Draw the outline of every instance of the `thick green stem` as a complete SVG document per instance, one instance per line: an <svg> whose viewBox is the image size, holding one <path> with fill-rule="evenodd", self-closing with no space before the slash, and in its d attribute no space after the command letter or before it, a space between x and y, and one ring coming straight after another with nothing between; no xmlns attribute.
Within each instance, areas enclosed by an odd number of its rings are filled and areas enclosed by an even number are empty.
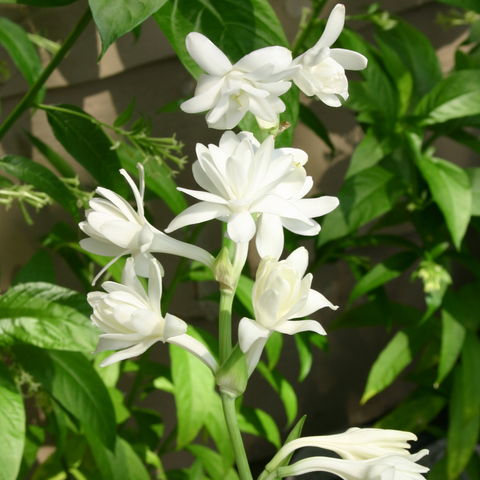
<svg viewBox="0 0 480 480"><path fill-rule="evenodd" d="M58 51L47 66L16 107L0 127L0 141L11 127L25 111L33 105L36 95L52 73L69 51L82 32L83 32L92 17L90 9L88 8L78 22Z"/></svg>
<svg viewBox="0 0 480 480"><path fill-rule="evenodd" d="M220 290L219 331L219 354L220 366L228 357L232 350L231 318L232 308L235 292Z"/></svg>
<svg viewBox="0 0 480 480"><path fill-rule="evenodd" d="M306 25L300 30L295 39L292 49L292 54L294 58L299 54L302 49L305 40L309 34L312 28L315 21L320 14L323 8L327 2L327 0L318 0L314 2L313 10Z"/></svg>
<svg viewBox="0 0 480 480"><path fill-rule="evenodd" d="M253 480L240 432L237 419L235 407L235 399L226 394L222 393L221 395L225 418L235 456L237 466L239 474L241 480Z"/></svg>

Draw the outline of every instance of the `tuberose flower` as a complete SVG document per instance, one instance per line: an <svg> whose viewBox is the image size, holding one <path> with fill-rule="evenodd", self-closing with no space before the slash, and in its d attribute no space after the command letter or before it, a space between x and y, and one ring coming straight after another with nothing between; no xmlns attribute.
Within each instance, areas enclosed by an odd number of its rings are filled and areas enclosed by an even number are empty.
<svg viewBox="0 0 480 480"><path fill-rule="evenodd" d="M232 129L237 125L248 111L252 112L257 118L271 126L278 124L278 115L285 110L285 104L278 97L287 92L291 86L291 82L286 81L298 67L291 66L292 56L290 51L286 48L278 46L267 47L255 51L245 56L233 65L224 53L218 48L206 37L200 33L192 32L186 38L186 47L193 60L207 73L200 75L194 97L181 105L181 109L188 113L200 113L208 110L206 120L209 127L217 129Z"/></svg>
<svg viewBox="0 0 480 480"><path fill-rule="evenodd" d="M106 358L100 366L106 366L125 359L135 357L146 351L150 346L159 341L172 343L181 347L193 354L208 366L215 373L218 367L214 358L204 345L192 337L186 334L187 324L177 317L168 313L163 318L160 307L162 291L162 278L160 266L156 259L152 259L149 264L148 296L135 273L134 259L128 258L122 276L122 283L105 282L102 286L106 292L92 292L87 295L88 302L93 307L92 322L105 333L100 335L100 340L94 353L109 350L121 350Z"/></svg>
<svg viewBox="0 0 480 480"><path fill-rule="evenodd" d="M90 209L86 211L86 220L79 224L82 231L91 238L81 239L80 244L84 250L98 255L115 257L108 265L103 268L95 278L93 284L106 269L123 255L131 255L134 260L136 273L141 276L148 277L150 260L154 258L150 252L159 252L177 255L196 260L212 268L214 259L210 254L201 248L169 237L152 226L145 218L144 209L145 174L143 166L138 162L140 182L139 189L124 169L119 172L124 176L131 188L137 204L137 211L122 197L114 192L102 187L98 187L96 192L104 198L95 198L90 201Z"/></svg>
<svg viewBox="0 0 480 480"><path fill-rule="evenodd" d="M197 159L192 168L195 180L206 192L178 188L201 201L182 212L173 220L165 231L169 232L187 225L199 223L216 218L227 223L227 235L236 243L249 242L256 232L256 223L253 215L259 219L259 230L257 240L257 248L262 256L269 254L279 257L283 246L283 225L295 232L302 232L308 235L316 234L321 229L312 218L329 212L338 205L338 199L331 197L323 197L316 199L300 199L311 187L311 180L306 179L306 174L297 172L296 164L304 162L306 155L303 151L296 149L274 149L274 139L270 135L261 145L250 132L242 132L237 135L229 130L222 135L219 146L211 145L207 147L197 143Z"/></svg>
<svg viewBox="0 0 480 480"><path fill-rule="evenodd" d="M308 252L304 247L300 247L288 256L286 260L278 261L272 256L263 257L258 268L252 292L252 300L255 316L255 320L244 317L239 324L239 344L242 351L246 353L247 367L250 374L253 370L269 337L274 331L291 335L306 331L312 331L322 335L327 335L324 329L317 321L309 320L291 320L308 316L318 310L327 306L334 310L338 308L331 303L320 293L310 288L313 278L312 274L304 275L308 264Z"/></svg>
<svg viewBox="0 0 480 480"><path fill-rule="evenodd" d="M298 57L292 62L292 66L301 66L302 68L294 73L292 79L302 92L309 96L316 96L329 106L338 107L342 104L336 95L340 95L345 101L348 97L348 81L345 74L345 70L361 70L367 67L367 59L357 52L345 49L330 49L331 45L337 40L343 28L345 19L345 5L337 4L330 14L325 30L316 45Z"/></svg>

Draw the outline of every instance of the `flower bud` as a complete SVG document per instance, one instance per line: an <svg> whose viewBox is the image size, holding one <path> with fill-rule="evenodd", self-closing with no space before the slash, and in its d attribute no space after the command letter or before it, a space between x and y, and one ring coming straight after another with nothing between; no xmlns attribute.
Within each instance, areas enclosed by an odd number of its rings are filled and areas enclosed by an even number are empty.
<svg viewBox="0 0 480 480"><path fill-rule="evenodd" d="M224 246L215 260L213 266L213 272L216 280L219 282L221 290L227 293L233 293L235 289L235 279L234 270L232 264L230 260L228 248Z"/></svg>

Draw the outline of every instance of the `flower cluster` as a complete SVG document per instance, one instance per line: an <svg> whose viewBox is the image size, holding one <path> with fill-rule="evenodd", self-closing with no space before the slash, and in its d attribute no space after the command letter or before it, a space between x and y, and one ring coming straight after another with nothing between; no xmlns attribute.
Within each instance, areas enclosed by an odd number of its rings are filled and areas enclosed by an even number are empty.
<svg viewBox="0 0 480 480"><path fill-rule="evenodd" d="M338 107L342 105L337 95L341 96L345 101L348 97L348 82L344 70L361 70L367 67L367 59L359 53L344 49L330 49L331 45L337 40L344 26L345 14L345 7L339 4L333 10L329 18L324 32L314 47L293 60L291 52L286 48L278 46L262 48L245 56L233 65L223 52L202 34L193 32L188 35L186 41L187 50L193 59L206 73L200 76L194 96L181 105L182 110L188 113L200 113L208 110L206 120L209 127L222 130L231 129L238 125L248 111L255 115L260 126L266 129L278 127L279 121L279 114L285 111L285 105L279 97L288 91L292 80L306 96L315 96L329 106Z"/></svg>

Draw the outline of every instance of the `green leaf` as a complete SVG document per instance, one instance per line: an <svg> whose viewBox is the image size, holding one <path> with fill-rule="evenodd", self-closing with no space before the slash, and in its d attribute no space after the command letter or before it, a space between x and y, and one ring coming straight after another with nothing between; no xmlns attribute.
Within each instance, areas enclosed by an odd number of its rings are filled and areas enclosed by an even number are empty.
<svg viewBox="0 0 480 480"><path fill-rule="evenodd" d="M57 176L44 166L33 161L19 156L7 155L0 160L0 167L6 172L25 183L32 185L38 190L44 192L55 200L73 216L77 223L80 219L75 197L59 179Z"/></svg>
<svg viewBox="0 0 480 480"><path fill-rule="evenodd" d="M177 438L177 449L183 448L191 442L195 438L206 421L213 392L215 382L211 371L200 360L181 348L174 345L169 345L170 351L172 373L172 377L175 388L175 401L177 412L178 429ZM189 334L193 334L193 330L189 329Z"/></svg>
<svg viewBox="0 0 480 480"><path fill-rule="evenodd" d="M448 480L454 480L458 477L468 464L473 453L479 436L480 418L480 412L478 404L474 417L470 419L465 418L465 412L470 404L470 399L467 394L468 384L471 379L466 377L463 366L459 366L455 371L452 396L450 400L449 411L450 422L448 430L447 459L447 472Z"/></svg>
<svg viewBox="0 0 480 480"><path fill-rule="evenodd" d="M121 127L128 123L131 118L135 105L135 97L132 97L132 99L130 103L126 109L118 116L114 123L115 128L116 127Z"/></svg>
<svg viewBox="0 0 480 480"><path fill-rule="evenodd" d="M461 322L469 331L476 332L480 326L480 319L478 313L480 310L480 297L478 294L480 286L479 282L473 282L464 286L459 290L454 293L452 291L448 291L443 302L443 308L459 322Z"/></svg>
<svg viewBox="0 0 480 480"><path fill-rule="evenodd" d="M396 24L394 28L387 30L383 30L379 27L376 27L376 36L387 45L391 47L398 55L413 77L413 87L412 100L415 103L424 95L431 91L434 87L442 78L442 73L435 49L426 36L410 24L399 18L395 17Z"/></svg>
<svg viewBox="0 0 480 480"><path fill-rule="evenodd" d="M65 178L73 178L77 175L74 170L67 161L56 152L38 138L26 130L25 133L32 143L39 151L61 175Z"/></svg>
<svg viewBox="0 0 480 480"><path fill-rule="evenodd" d="M8 369L4 363L0 361L0 429L1 433L0 438L0 465L1 463L0 476L0 480L15 480L20 468L25 441L25 427L26 417L22 397Z"/></svg>
<svg viewBox="0 0 480 480"><path fill-rule="evenodd" d="M44 348L54 348L58 350L70 350L88 352L93 350L98 340L98 331L87 317L78 308L85 308L86 301L84 296L68 289L44 283L30 283L19 285L10 289L0 299L0 343L4 346L8 346L25 343Z"/></svg>
<svg viewBox="0 0 480 480"><path fill-rule="evenodd" d="M297 415L298 407L297 397L293 388L289 382L276 370L270 371L266 364L260 361L257 366L258 370L276 392L279 396L284 406L287 419L287 428L291 426Z"/></svg>
<svg viewBox="0 0 480 480"><path fill-rule="evenodd" d="M440 356L436 384L439 384L443 381L453 368L461 352L466 333L465 327L446 311L442 309L442 336Z"/></svg>
<svg viewBox="0 0 480 480"><path fill-rule="evenodd" d="M463 387L465 400L464 407L464 415L463 413L464 422L468 422L472 420L478 415L480 407L480 378L478 378L478 372L480 368L480 342L475 334L468 332L466 336L461 355L462 361Z"/></svg>
<svg viewBox="0 0 480 480"><path fill-rule="evenodd" d="M283 335L278 332L274 331L269 337L265 346L265 350L267 354L268 362L268 369L273 370L277 364L279 360L282 351L283 343Z"/></svg>
<svg viewBox="0 0 480 480"><path fill-rule="evenodd" d="M442 159L425 157L420 155L415 158L416 163L429 186L434 199L443 214L454 244L459 251L461 242L466 232L471 217L472 201L472 195L469 178L465 170L452 163Z"/></svg>
<svg viewBox="0 0 480 480"><path fill-rule="evenodd" d="M397 407L374 425L375 428L390 429L408 431L417 434L426 429L430 423L443 409L447 402L444 396L421 389L415 392L411 395Z"/></svg>
<svg viewBox="0 0 480 480"><path fill-rule="evenodd" d="M354 175L377 164L388 152L382 144L378 140L375 135L373 128L369 128L360 144L358 145L353 154L350 161L349 167L345 175L345 179Z"/></svg>
<svg viewBox="0 0 480 480"><path fill-rule="evenodd" d="M241 275L238 284L236 292L236 296L241 303L246 309L252 317L254 317L254 313L252 301L252 290L255 281L244 275Z"/></svg>
<svg viewBox="0 0 480 480"><path fill-rule="evenodd" d="M404 251L393 255L382 262L376 265L365 275L359 280L350 294L348 302L350 303L357 298L386 283L398 277L414 263L418 259L418 255L416 252Z"/></svg>
<svg viewBox="0 0 480 480"><path fill-rule="evenodd" d="M118 38L129 32L142 23L156 11L164 5L167 0L118 0L114 1L108 0L89 0L89 4L102 41L102 50L98 60L99 62L111 44L115 42Z"/></svg>
<svg viewBox="0 0 480 480"><path fill-rule="evenodd" d="M445 122L449 120L480 114L480 93L478 89L478 85L480 81L480 70L463 70L455 73L442 80L430 91L421 100L416 109L415 114L421 117L420 125L424 126L433 125Z"/></svg>
<svg viewBox="0 0 480 480"><path fill-rule="evenodd" d="M25 31L20 26L4 17L0 17L0 44L6 49L13 61L29 84L30 86L33 85L42 72L43 68L39 55L33 44L28 37ZM36 102L41 103L45 95L46 89L44 85L38 93L36 97Z"/></svg>
<svg viewBox="0 0 480 480"><path fill-rule="evenodd" d="M198 459L199 459L209 476L214 480L239 480L239 476L233 468L225 462L225 459L220 454L205 446L193 444L186 448Z"/></svg>
<svg viewBox="0 0 480 480"><path fill-rule="evenodd" d="M20 4L33 6L40 7L52 7L63 6L71 4L78 0L2 0L0 3L15 4Z"/></svg>
<svg viewBox="0 0 480 480"><path fill-rule="evenodd" d="M277 425L270 415L258 408L253 408L242 405L240 410L237 414L238 423L241 432L246 433L265 438L278 449L279 449L281 445L280 434Z"/></svg>
<svg viewBox="0 0 480 480"><path fill-rule="evenodd" d="M140 436L143 442L153 451L157 449L164 432L164 424L161 415L156 410L134 407L132 413L136 421Z"/></svg>
<svg viewBox="0 0 480 480"><path fill-rule="evenodd" d="M107 358L111 353L109 350L104 352L100 352L95 355L93 364L96 371L107 387L115 387L117 383L120 376L120 369L121 363L117 362L106 367L100 367L101 362Z"/></svg>
<svg viewBox="0 0 480 480"><path fill-rule="evenodd" d="M379 166L374 166L359 173L347 179L337 195L340 201L339 207L325 217L322 223L322 231L319 236L318 246L351 233L361 226L391 210L401 196L405 188L397 176Z"/></svg>
<svg viewBox="0 0 480 480"><path fill-rule="evenodd" d="M369 302L350 309L345 312L335 319L329 326L329 330L340 328L347 328L373 326L385 326L387 318L390 325L399 326L408 326L418 324L422 317L422 313L416 309L404 304L393 302L389 302L385 304L378 302Z"/></svg>
<svg viewBox="0 0 480 480"><path fill-rule="evenodd" d="M130 411L126 407L124 403L125 397L121 391L114 387L108 387L107 389L114 408L115 419L117 424L121 424L127 420L131 415Z"/></svg>
<svg viewBox="0 0 480 480"><path fill-rule="evenodd" d="M134 149L123 143L116 149L116 150L122 166L126 170L133 176L138 177L137 163L143 163L145 171L145 180L147 188L164 201L170 210L177 215L187 208L188 205L182 192L177 190L177 185L170 173L165 166L154 161L147 161L144 165L144 159L138 150Z"/></svg>
<svg viewBox="0 0 480 480"><path fill-rule="evenodd" d="M480 5L478 1L479 0L436 0L439 2L443 3L464 9L465 10L472 10L478 12L476 13L480 13Z"/></svg>
<svg viewBox="0 0 480 480"><path fill-rule="evenodd" d="M324 141L331 150L331 156L335 155L335 147L332 142L330 138L327 130L324 124L310 108L304 104L300 103L299 112L299 117L301 121L321 139Z"/></svg>
<svg viewBox="0 0 480 480"><path fill-rule="evenodd" d="M472 195L472 210L471 212L472 216L480 216L480 168L469 168L465 170L470 180Z"/></svg>
<svg viewBox="0 0 480 480"><path fill-rule="evenodd" d="M107 449L101 441L92 434L87 433L87 439L90 445L92 454L101 473L102 480L150 480L151 477L140 459L130 444L118 435L115 440L114 451Z"/></svg>
<svg viewBox="0 0 480 480"><path fill-rule="evenodd" d="M225 0L221 2L193 2L189 0L169 0L153 16L187 70L197 79L202 72L201 68L195 63L188 53L185 44L185 39L189 32L195 31L206 35L234 63L247 54L257 49L275 45L288 47L289 45L280 22L272 8L266 0L251 0L240 9L236 0Z"/></svg>
<svg viewBox="0 0 480 480"><path fill-rule="evenodd" d="M87 170L102 187L110 189L124 197L128 190L124 179L119 172L121 166L116 151L111 149L112 142L99 125L88 119L74 114L75 112L88 117L90 116L81 109L75 106L66 104L60 104L55 107L68 111L48 110L46 116L56 138L73 158Z"/></svg>
<svg viewBox="0 0 480 480"><path fill-rule="evenodd" d="M25 442L20 470L18 474L17 479L21 480L25 478L36 461L37 453L39 449L43 444L45 440L45 430L37 425L28 425L26 429Z"/></svg>
<svg viewBox="0 0 480 480"><path fill-rule="evenodd" d="M411 361L421 348L432 336L436 330L436 325L433 318L433 320L425 323L419 327L410 327L402 331L397 332L388 344L380 354L370 370L365 389L361 402L363 404L389 386Z"/></svg>
<svg viewBox="0 0 480 480"><path fill-rule="evenodd" d="M314 332L301 332L294 336L299 355L300 365L300 369L298 381L301 382L305 379L310 372L313 360L313 355L311 345L312 344L325 351L328 351L328 341L326 336L321 336Z"/></svg>
<svg viewBox="0 0 480 480"><path fill-rule="evenodd" d="M26 371L33 375L54 398L68 411L81 422L86 433L98 437L99 441L109 449L113 450L115 442L116 425L112 402L105 386L87 359L80 353L63 351L45 350L28 345L17 345L13 350L16 357Z"/></svg>
<svg viewBox="0 0 480 480"><path fill-rule="evenodd" d="M16 275L11 285L12 287L21 284L32 282L43 282L55 284L55 272L52 260L49 254L45 250L41 249L34 254L30 259L19 271Z"/></svg>

